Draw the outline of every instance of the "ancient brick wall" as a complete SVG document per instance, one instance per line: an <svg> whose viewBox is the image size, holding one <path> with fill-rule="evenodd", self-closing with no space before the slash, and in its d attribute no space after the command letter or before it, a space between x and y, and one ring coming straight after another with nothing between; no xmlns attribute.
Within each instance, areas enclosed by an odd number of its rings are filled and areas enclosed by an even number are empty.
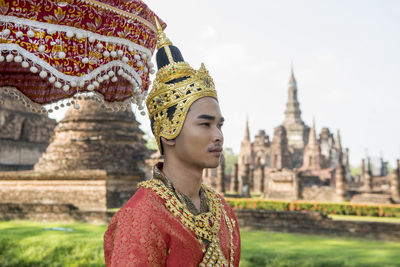
<svg viewBox="0 0 400 267"><path fill-rule="evenodd" d="M27 203L56 204L71 204L82 210L106 210L106 184L105 180L43 180L0 180L0 202Z"/></svg>
<svg viewBox="0 0 400 267"><path fill-rule="evenodd" d="M265 174L265 178L264 195L266 198L273 199L278 199L293 200L297 199L297 193L295 192L295 188L296 176L295 172L285 169L281 171L270 171Z"/></svg>
<svg viewBox="0 0 400 267"><path fill-rule="evenodd" d="M120 207L128 201L137 190L136 185L142 179L138 176L132 175L109 175L103 170L89 170L85 171L50 173L40 173L32 171L8 172L0 172L0 203L4 203L8 202L15 203L60 204L71 204L83 211L104 211L110 208L116 208Z"/></svg>
<svg viewBox="0 0 400 267"><path fill-rule="evenodd" d="M80 211L74 205L60 204L36 204L26 203L22 204L18 203L0 203L0 220L28 220L41 222L64 221L62 222L77 221L101 224L105 224L109 222L114 213L115 212L97 211Z"/></svg>
<svg viewBox="0 0 400 267"><path fill-rule="evenodd" d="M303 187L301 193L303 201L304 200L316 201L327 202L338 202L339 200L338 196L337 196L335 188L328 186L313 186L311 187Z"/></svg>

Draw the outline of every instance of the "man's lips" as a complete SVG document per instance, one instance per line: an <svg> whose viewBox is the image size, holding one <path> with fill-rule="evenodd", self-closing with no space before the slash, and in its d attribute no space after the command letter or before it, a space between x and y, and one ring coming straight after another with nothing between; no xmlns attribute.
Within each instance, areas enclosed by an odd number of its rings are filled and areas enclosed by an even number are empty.
<svg viewBox="0 0 400 267"><path fill-rule="evenodd" d="M220 146L209 149L209 152L216 152L221 153L222 151L222 147L218 147Z"/></svg>

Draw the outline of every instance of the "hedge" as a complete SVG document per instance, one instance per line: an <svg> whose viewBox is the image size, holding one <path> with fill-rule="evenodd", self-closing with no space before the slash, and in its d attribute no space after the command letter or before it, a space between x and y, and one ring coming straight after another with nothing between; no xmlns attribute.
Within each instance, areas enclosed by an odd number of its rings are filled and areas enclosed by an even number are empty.
<svg viewBox="0 0 400 267"><path fill-rule="evenodd" d="M231 207L235 209L256 209L261 210L284 211L300 211L305 212L312 211L319 212L325 215L335 214L336 215L352 215L363 216L386 217L400 217L400 205L392 204L379 205L367 204L341 203L310 202L302 201L288 201L270 200L260 199L238 198L226 198Z"/></svg>

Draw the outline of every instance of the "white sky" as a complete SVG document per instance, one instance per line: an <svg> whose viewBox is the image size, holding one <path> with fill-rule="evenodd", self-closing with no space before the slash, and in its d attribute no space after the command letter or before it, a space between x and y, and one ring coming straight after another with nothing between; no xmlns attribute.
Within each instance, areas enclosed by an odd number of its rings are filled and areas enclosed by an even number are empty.
<svg viewBox="0 0 400 267"><path fill-rule="evenodd" d="M167 23L166 35L181 51L185 60L197 70L203 61L215 81L222 111L226 121L224 128L225 146L233 148L237 154L244 134L245 121L248 114L252 139L259 129L263 129L272 137L274 128L283 122L287 95L287 87L292 59L298 86L298 96L303 119L308 126L315 117L318 134L323 126L334 132L341 130L342 146L349 147L351 164L358 166L367 149L370 156L383 156L393 167L396 158L400 158L400 87L399 83L400 65L400 1L336 0L282 0L278 1L266 0L241 1L225 0L180 1L176 0L145 0L146 4ZM135 114L144 132L151 132L148 117Z"/></svg>

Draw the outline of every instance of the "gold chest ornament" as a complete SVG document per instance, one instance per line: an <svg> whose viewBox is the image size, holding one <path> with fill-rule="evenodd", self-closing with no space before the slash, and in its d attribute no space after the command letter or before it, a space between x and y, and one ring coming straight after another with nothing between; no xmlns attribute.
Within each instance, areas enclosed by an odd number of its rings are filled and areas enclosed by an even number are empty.
<svg viewBox="0 0 400 267"><path fill-rule="evenodd" d="M233 266L234 253L233 240L233 230L235 223L234 219L229 218L217 193L204 185L202 185L203 189L205 190L209 205L209 211L198 215L193 215L178 199L172 191L166 187L162 181L157 179L151 179L151 180L139 183L137 188L141 187L148 188L152 190L165 201L166 208L186 226L194 232L200 245L204 254L203 259L199 266L226 266L224 267ZM229 262L222 253L220 241L218 235L220 227L220 220L222 214L230 234L230 257ZM204 247L202 239L208 240L210 243L206 250Z"/></svg>

